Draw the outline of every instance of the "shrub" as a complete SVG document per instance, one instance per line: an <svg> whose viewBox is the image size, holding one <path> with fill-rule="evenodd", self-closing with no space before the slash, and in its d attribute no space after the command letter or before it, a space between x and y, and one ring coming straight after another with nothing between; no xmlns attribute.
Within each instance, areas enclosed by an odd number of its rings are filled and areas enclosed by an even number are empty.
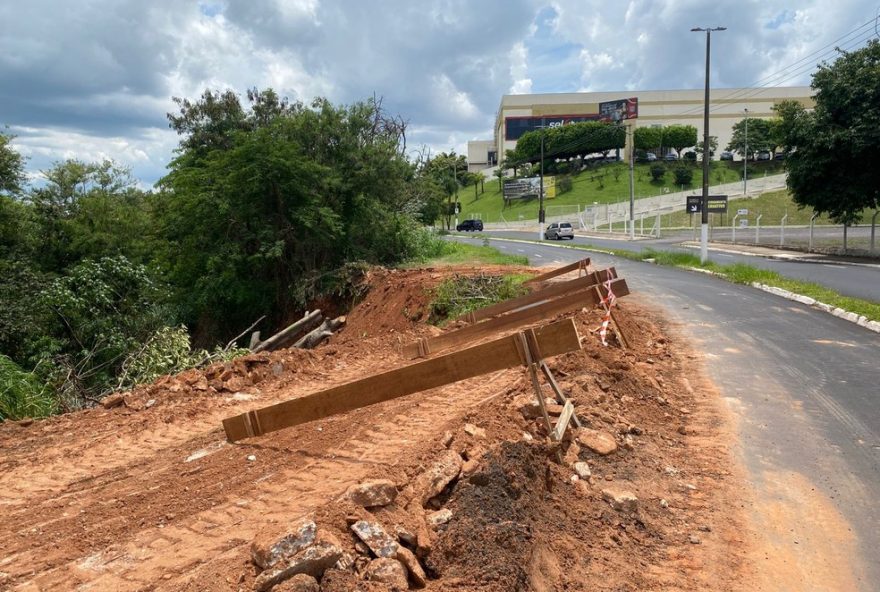
<svg viewBox="0 0 880 592"><path fill-rule="evenodd" d="M650 166L650 170L651 176L654 181L658 181L662 180L666 172L666 168L662 164L656 163Z"/></svg>
<svg viewBox="0 0 880 592"><path fill-rule="evenodd" d="M556 184L557 194L562 194L572 190L573 184L571 176L567 175L560 175L556 180Z"/></svg>
<svg viewBox="0 0 880 592"><path fill-rule="evenodd" d="M56 411L57 403L47 385L40 380L34 372L26 372L5 355L0 354L0 420L15 420L27 417L37 418L50 415Z"/></svg>
<svg viewBox="0 0 880 592"><path fill-rule="evenodd" d="M690 185L693 179L693 171L691 168L684 166L679 166L674 169L675 184L680 185Z"/></svg>
<svg viewBox="0 0 880 592"><path fill-rule="evenodd" d="M444 281L436 288L430 309L430 323L439 324L447 320L456 318L464 313L498 302L519 296L527 292L522 283L526 276L516 275L491 275L482 274L475 276L467 276L457 275Z"/></svg>

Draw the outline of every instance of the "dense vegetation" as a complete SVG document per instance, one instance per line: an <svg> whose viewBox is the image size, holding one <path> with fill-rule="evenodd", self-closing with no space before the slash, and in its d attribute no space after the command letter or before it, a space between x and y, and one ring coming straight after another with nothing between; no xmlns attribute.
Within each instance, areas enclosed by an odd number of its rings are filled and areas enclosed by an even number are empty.
<svg viewBox="0 0 880 592"><path fill-rule="evenodd" d="M828 213L835 222L848 224L858 222L864 210L880 208L880 41L872 40L863 48L852 52L843 52L833 64L823 63L813 77L816 105L812 112L797 103L783 102L776 110L782 116L779 128L780 143L787 152L788 184L795 201L802 207L809 207L820 213Z"/></svg>
<svg viewBox="0 0 880 592"><path fill-rule="evenodd" d="M384 112L377 99L340 107L320 98L309 105L286 102L270 91L249 91L244 106L234 92L206 92L196 100L175 99L179 111L168 115L171 127L180 134L180 145L166 175L152 191L144 191L125 169L109 161L94 164L71 160L56 163L37 184L28 185L21 156L12 147L14 137L0 135L0 419L42 415L82 407L111 391L213 358L234 355L234 344L225 344L261 316L263 334L281 326L319 298L345 299L365 263L392 264L438 252L438 243L418 222L435 220L450 195L469 178L453 175L454 183L443 184L442 168L423 158L413 163L405 157L405 122Z"/></svg>

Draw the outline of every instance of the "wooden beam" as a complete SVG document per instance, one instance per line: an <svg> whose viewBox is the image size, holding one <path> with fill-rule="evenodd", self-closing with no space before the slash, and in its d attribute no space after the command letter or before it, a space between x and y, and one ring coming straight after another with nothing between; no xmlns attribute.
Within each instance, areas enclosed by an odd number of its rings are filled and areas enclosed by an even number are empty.
<svg viewBox="0 0 880 592"><path fill-rule="evenodd" d="M591 262L590 258L586 258L579 261L553 270L526 280L524 283L530 283L542 281L567 273L581 269L585 270L589 266Z"/></svg>
<svg viewBox="0 0 880 592"><path fill-rule="evenodd" d="M319 325L324 320L320 310L315 310L305 315L301 320L295 322L283 330L277 333L254 347L252 351L257 352L264 351L271 351L284 347L298 338L302 334L310 331Z"/></svg>
<svg viewBox="0 0 880 592"><path fill-rule="evenodd" d="M223 425L228 440L233 442L322 418L514 366L527 364L520 334L507 336L454 353L399 368L225 419ZM580 349L580 340L573 319L566 319L534 329L534 340L545 358Z"/></svg>
<svg viewBox="0 0 880 592"><path fill-rule="evenodd" d="M479 323L473 324L430 339L424 339L404 347L401 353L407 358L426 357L431 354L453 347L458 347L500 332L517 329L530 324L544 321L558 315L597 305L601 300L600 294L605 295L607 291L604 285L599 284L587 289L540 304ZM612 282L612 289L615 295L619 297L630 294L623 278Z"/></svg>
<svg viewBox="0 0 880 592"><path fill-rule="evenodd" d="M546 288L475 310L458 317L472 323L518 309L591 287L608 279L617 277L616 269L612 267L605 270L601 270L589 275L566 281L554 283Z"/></svg>
<svg viewBox="0 0 880 592"><path fill-rule="evenodd" d="M568 424L574 413L574 407L570 400L565 402L563 409L552 433L552 439L556 441L561 441Z"/></svg>

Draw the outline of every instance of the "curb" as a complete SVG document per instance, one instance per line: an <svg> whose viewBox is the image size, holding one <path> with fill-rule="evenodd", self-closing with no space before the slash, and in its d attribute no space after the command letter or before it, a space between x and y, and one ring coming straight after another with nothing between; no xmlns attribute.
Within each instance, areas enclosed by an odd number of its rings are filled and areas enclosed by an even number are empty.
<svg viewBox="0 0 880 592"><path fill-rule="evenodd" d="M750 286L771 294L804 304L860 326L876 333L880 333L880 322L869 320L863 316L816 300L810 297L792 292L784 289L759 283L754 281ZM594 252L614 256L618 256L613 252L596 249L588 249L558 244L543 245L557 248L572 249L589 252ZM679 268L709 275L730 281L724 275L709 270L686 266ZM544 244L539 242L519 239L493 238L491 239L526 244ZM657 263L655 261L643 260L647 262Z"/></svg>
<svg viewBox="0 0 880 592"><path fill-rule="evenodd" d="M795 301L825 312L842 319L851 322L876 333L880 333L880 322L876 321L872 321L863 316L816 300L810 297L792 292L784 289L756 282L752 282L751 286L765 292L773 294L789 300Z"/></svg>

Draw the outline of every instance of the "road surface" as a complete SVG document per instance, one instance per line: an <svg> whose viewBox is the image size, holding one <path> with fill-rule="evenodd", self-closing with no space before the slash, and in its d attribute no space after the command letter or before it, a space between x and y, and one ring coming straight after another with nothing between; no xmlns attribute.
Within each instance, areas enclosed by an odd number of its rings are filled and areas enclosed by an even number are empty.
<svg viewBox="0 0 880 592"><path fill-rule="evenodd" d="M703 274L598 254L589 254L596 266L616 266L634 293L662 308L704 354L706 370L736 418L738 451L757 496L750 513L776 555L783 558L789 570L778 575L778 590L841 589L823 586L824 578L842 569L841 562L848 563L859 590L880 591L880 404L880 336L854 324L746 286L732 284ZM526 255L534 266L572 263L588 253L546 245L489 241L504 251ZM844 550L849 545L854 552L850 558Z"/></svg>
<svg viewBox="0 0 880 592"><path fill-rule="evenodd" d="M827 287L843 295L880 302L880 264L869 264L851 265L832 258L818 262L773 259L749 255L710 251L710 259L721 264L746 263L759 268L775 271L789 278L817 283ZM699 254L699 250L680 245L682 237L661 239L631 241L589 237L576 237L571 241L563 241L563 244L573 244L590 245L603 249L620 249L638 252L644 249L675 251ZM536 240L536 232L506 231L488 231L478 236L532 240ZM517 254L523 245L511 246L512 242L499 245L502 251ZM735 246L727 245L722 248L736 250Z"/></svg>

